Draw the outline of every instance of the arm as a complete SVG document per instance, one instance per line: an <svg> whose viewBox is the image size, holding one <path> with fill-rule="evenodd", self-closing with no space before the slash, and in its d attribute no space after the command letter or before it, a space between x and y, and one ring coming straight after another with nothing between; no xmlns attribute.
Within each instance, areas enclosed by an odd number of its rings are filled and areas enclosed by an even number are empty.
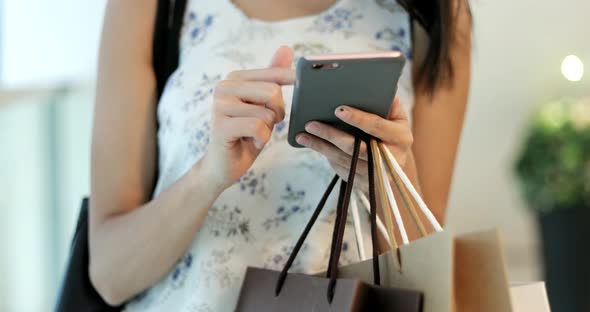
<svg viewBox="0 0 590 312"><path fill-rule="evenodd" d="M208 209L221 190L215 183L198 183L205 180L211 181L211 173L201 168L201 164L197 164L183 177L154 200L149 202L156 178L157 154L156 127L155 78L151 63L151 47L156 1L121 0L108 2L101 45L92 146L90 234L90 278L96 289L109 304L118 305L163 277L187 248L205 217Z"/></svg>
<svg viewBox="0 0 590 312"><path fill-rule="evenodd" d="M406 167L407 174L418 182L425 201L438 219L443 223L447 205L454 166L468 98L470 78L471 46L471 20L468 12L463 5L458 13L457 20L458 31L456 41L451 50L451 58L454 70L454 79L448 87L443 86L434 91L432 98L429 94L416 93L413 113L413 122L412 126L414 135L413 156ZM414 38L414 49L415 61L413 65L416 70L428 47L428 40L424 31L416 23Z"/></svg>
<svg viewBox="0 0 590 312"><path fill-rule="evenodd" d="M292 61L292 53L284 48L278 50L271 64L272 68L234 72L216 86L213 102L214 114L207 153L180 179L155 198L150 200L156 177L157 155L155 80L152 68L151 44L157 0L112 0L108 4L101 45L92 146L90 233L90 278L97 291L109 304L118 305L155 283L168 273L193 240L207 214L208 210L220 193L238 179L251 165L270 136L273 126L284 118L284 106L280 85L293 83L296 74L289 68Z"/></svg>

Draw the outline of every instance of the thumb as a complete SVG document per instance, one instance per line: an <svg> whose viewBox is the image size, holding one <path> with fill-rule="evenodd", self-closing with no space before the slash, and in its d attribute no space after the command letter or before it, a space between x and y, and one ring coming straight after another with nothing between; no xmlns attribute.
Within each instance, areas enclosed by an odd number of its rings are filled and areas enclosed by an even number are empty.
<svg viewBox="0 0 590 312"><path fill-rule="evenodd" d="M273 57L270 66L272 68L280 67L285 68L291 68L291 66L293 59L293 52L291 48L287 46L282 46L278 48Z"/></svg>
<svg viewBox="0 0 590 312"><path fill-rule="evenodd" d="M391 110L388 119L394 121L404 120L408 120L407 114L404 108L401 104L400 100L398 96L395 96Z"/></svg>

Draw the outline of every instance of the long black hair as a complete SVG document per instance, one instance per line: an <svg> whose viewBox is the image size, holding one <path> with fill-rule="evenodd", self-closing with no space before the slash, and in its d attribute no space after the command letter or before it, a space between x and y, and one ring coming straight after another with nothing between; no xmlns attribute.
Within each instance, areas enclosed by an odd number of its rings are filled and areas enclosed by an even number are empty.
<svg viewBox="0 0 590 312"><path fill-rule="evenodd" d="M467 0L398 0L396 1L408 11L412 21L416 21L426 32L428 36L429 42L428 48L420 66L417 70L413 78L414 85L419 89L431 93L439 86L449 85L454 75L454 70L451 58L450 51L453 45L457 43L457 15L461 11L467 11L471 21L471 14ZM412 32L415 39L414 24L412 22Z"/></svg>

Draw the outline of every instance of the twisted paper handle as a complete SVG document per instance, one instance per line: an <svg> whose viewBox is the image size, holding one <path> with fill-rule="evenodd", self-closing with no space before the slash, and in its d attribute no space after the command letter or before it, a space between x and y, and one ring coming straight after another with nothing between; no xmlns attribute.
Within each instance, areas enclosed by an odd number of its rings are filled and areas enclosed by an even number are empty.
<svg viewBox="0 0 590 312"><path fill-rule="evenodd" d="M392 179L394 185L400 194L404 206L408 211L412 219L422 235L426 237L427 233L421 221L410 197L410 194L426 218L433 227L435 231L440 232L444 230L414 187L409 179L387 147L382 143L375 140L371 139L370 143L373 148L373 160L375 164L375 170L377 174L379 191L382 203L385 209L384 214L386 219L385 226L379 217L377 221L377 227L392 248L399 248L395 236L395 230L389 209L391 210L401 237L403 245L409 244L409 240L401 215L398 205L393 193L392 187L389 181L388 176ZM364 244L361 232L360 222L358 219L358 213L354 213L355 209L353 205L353 220L357 242L359 248L364 248ZM368 212L370 205L365 193L357 192L358 197L365 208ZM365 260L364 250L359 252L360 260Z"/></svg>

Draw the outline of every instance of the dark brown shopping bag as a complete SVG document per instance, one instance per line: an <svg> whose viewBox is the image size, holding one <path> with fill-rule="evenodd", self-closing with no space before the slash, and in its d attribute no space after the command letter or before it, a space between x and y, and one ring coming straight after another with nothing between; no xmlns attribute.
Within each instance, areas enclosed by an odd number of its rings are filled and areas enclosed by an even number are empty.
<svg viewBox="0 0 590 312"><path fill-rule="evenodd" d="M338 279L331 304L326 297L326 292L329 282L328 278L312 276L294 273L290 274L279 295L275 296L275 288L280 272L250 267L247 271L238 306L237 311L306 311L398 311L403 312L420 311L420 292L401 289L396 289L374 286L356 279Z"/></svg>
<svg viewBox="0 0 590 312"><path fill-rule="evenodd" d="M374 260L370 266L376 269L367 272L373 277L362 282L349 274L349 279L338 278L338 264L346 222L348 205L350 200L360 146L360 139L356 137L348 183L342 181L338 201L336 218L332 240L330 256L326 277L313 276L302 274L287 273L316 219L319 215L330 193L338 181L338 176L335 176L319 203L281 272L256 268L248 268L240 294L236 310L241 312L278 311L286 312L295 311L384 311L421 312L422 294L415 290L384 287L380 287L380 277L376 245L376 235L375 224L376 220L375 187L373 181L373 162L369 156L370 196L371 200L370 211ZM368 154L373 153L369 147Z"/></svg>
<svg viewBox="0 0 590 312"><path fill-rule="evenodd" d="M394 233L388 230L395 226L389 217L384 219L388 229L384 235L390 239L395 251L391 251L379 256L379 263L382 286L406 288L419 290L424 293L423 312L512 312L510 292L503 255L503 250L498 231L492 230L456 235L447 230L443 231L432 216L427 216L436 232L416 241L402 243L398 249ZM429 211L393 157L380 145L384 161L377 159L378 164L387 169L403 201L405 207L413 217L417 215L407 191L411 194L426 216ZM366 281L370 280L373 267L373 260L367 260L339 268L339 277L353 277ZM391 210L394 216L397 208L394 198L380 200L385 206L392 205ZM425 235L424 227L417 217L414 221ZM403 222L399 221L397 230L403 229ZM382 181L387 181L381 174ZM406 190L400 189L405 186Z"/></svg>

